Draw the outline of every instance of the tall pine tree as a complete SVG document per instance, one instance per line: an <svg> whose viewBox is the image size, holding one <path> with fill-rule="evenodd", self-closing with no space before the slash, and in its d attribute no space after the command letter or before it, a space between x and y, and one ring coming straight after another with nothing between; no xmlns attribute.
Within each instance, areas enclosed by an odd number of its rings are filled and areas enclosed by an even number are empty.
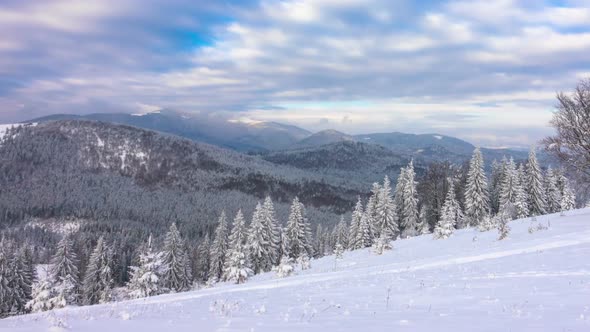
<svg viewBox="0 0 590 332"><path fill-rule="evenodd" d="M111 301L111 293L114 281L111 263L112 265L112 254L110 248L107 246L102 237L100 237L90 257L83 284L83 293L84 303L88 305L100 303L105 303Z"/></svg>
<svg viewBox="0 0 590 332"><path fill-rule="evenodd" d="M191 288L192 280L192 272L185 244L183 241L175 223L172 223L165 238L164 247L162 254L162 260L164 267L164 271L162 275L162 285L167 289L178 292L189 290Z"/></svg>
<svg viewBox="0 0 590 332"><path fill-rule="evenodd" d="M546 214L546 204L543 186L543 177L536 156L535 148L533 147L530 151L526 170L527 172L527 186L528 206L531 216L536 216Z"/></svg>
<svg viewBox="0 0 590 332"><path fill-rule="evenodd" d="M63 297L67 304L73 304L77 302L77 293L79 285L78 259L73 247L73 243L69 236L65 235L58 244L56 252L52 259L49 271L49 278L53 285L63 289Z"/></svg>
<svg viewBox="0 0 590 332"><path fill-rule="evenodd" d="M225 266L225 259L228 251L229 243L229 229L225 212L223 210L218 221L218 225L216 229L213 243L210 252L210 261L209 280L213 282L220 280L223 274Z"/></svg>
<svg viewBox="0 0 590 332"><path fill-rule="evenodd" d="M292 203L285 234L288 244L288 250L291 257L296 259L303 255L309 256L312 254L311 237L311 231L305 214L304 207L297 197L295 197Z"/></svg>
<svg viewBox="0 0 590 332"><path fill-rule="evenodd" d="M465 214L468 221L471 226L478 226L489 213L489 200L486 175L485 176L483 157L479 148L476 148L471 159L469 168L465 194Z"/></svg>

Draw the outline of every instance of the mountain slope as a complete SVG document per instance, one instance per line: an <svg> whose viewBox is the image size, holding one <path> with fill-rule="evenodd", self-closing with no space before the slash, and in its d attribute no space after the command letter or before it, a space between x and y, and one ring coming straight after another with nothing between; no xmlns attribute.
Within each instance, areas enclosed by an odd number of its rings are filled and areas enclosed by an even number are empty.
<svg viewBox="0 0 590 332"><path fill-rule="evenodd" d="M469 229L458 231L448 240L434 240L428 235L394 242L394 249L378 257L368 249L345 253L343 260L335 261L333 255L312 261L312 268L279 280L273 273L259 275L240 285L219 284L214 287L188 292L89 307L67 308L46 313L26 315L0 320L0 328L17 332L44 331L48 329L60 330L59 324L75 331L162 331L173 326L175 331L194 331L196 326L202 331L372 331L397 330L422 332L499 331L588 331L590 327L590 309L587 302L590 297L590 223L590 209L568 211L566 216L551 215L511 222L512 231L507 239L497 242L497 231L482 232ZM544 230L528 231L529 225L550 227Z"/></svg>
<svg viewBox="0 0 590 332"><path fill-rule="evenodd" d="M138 128L101 122L68 120L41 123L36 126L21 126L10 130L0 145L0 225L14 223L30 217L50 218L57 217L88 218L94 220L129 220L146 224L146 229L152 226L156 229L173 221L198 230L215 221L220 211L225 210L232 216L241 207L248 216L258 200L269 194L276 201L281 218L285 218L290 201L297 195L309 207L310 219L315 223L334 222L338 219L333 213L342 213L350 209L360 192L349 187L332 185L313 173L267 162L260 159L217 147Z"/></svg>
<svg viewBox="0 0 590 332"><path fill-rule="evenodd" d="M355 141L354 137L335 130L324 130L313 134L301 140L289 148L300 148L321 146L323 145L342 142L346 142Z"/></svg>
<svg viewBox="0 0 590 332"><path fill-rule="evenodd" d="M216 117L211 115L193 114L188 114L167 110L142 114L106 113L100 113L85 115L58 114L32 120L29 122L41 122L72 119L101 121L128 125L172 134L193 140L233 149L239 151L260 151L285 148L312 134L298 127L273 122L251 121L229 120L223 117Z"/></svg>

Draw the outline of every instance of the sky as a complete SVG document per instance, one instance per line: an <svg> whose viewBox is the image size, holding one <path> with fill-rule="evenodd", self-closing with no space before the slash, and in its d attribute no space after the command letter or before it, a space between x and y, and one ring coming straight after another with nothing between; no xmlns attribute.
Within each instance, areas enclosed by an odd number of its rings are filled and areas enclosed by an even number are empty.
<svg viewBox="0 0 590 332"><path fill-rule="evenodd" d="M289 0L282 1L138 0L79 1L75 0L1 0L0 5L0 123L11 123L53 113L148 112L164 108L248 120L276 121L293 124L314 131L331 128L352 134L399 131L411 133L439 133L459 137L484 146L526 146L553 132L548 124L556 103L557 91L571 91L579 80L590 76L590 5L587 0L536 1L480 0L421 1L397 0Z"/></svg>

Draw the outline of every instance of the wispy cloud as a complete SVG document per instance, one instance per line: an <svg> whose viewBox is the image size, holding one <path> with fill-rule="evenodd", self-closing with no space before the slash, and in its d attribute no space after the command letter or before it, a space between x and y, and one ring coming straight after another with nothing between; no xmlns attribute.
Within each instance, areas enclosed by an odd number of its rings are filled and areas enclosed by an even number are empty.
<svg viewBox="0 0 590 332"><path fill-rule="evenodd" d="M108 0L90 4L77 1L8 1L0 3L0 120L13 121L54 112L137 111L140 106L176 108L185 111L233 112L237 118L284 121L315 129L334 128L355 133L378 131L440 132L470 139L479 144L529 144L546 134L556 91L567 90L590 71L590 11L583 1L499 1L321 0L252 1L223 2L176 0L170 1Z"/></svg>

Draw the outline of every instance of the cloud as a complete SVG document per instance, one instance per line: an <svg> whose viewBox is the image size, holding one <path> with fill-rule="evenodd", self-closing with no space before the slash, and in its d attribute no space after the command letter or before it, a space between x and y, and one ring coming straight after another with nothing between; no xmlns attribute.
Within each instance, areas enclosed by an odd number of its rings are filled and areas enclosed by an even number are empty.
<svg viewBox="0 0 590 332"><path fill-rule="evenodd" d="M550 131L547 126L557 91L570 89L590 68L590 12L584 2L568 1L559 4L543 1L486 1L334 0L234 1L222 2L178 0L167 1L107 0L90 4L73 0L39 1L7 1L0 5L0 121L11 121L54 112L84 112L121 110L139 113L144 106L178 109L189 112L228 112L245 118L288 122L316 130L329 127L353 133L388 131L438 132L466 137L496 144L495 133L519 145L532 143Z"/></svg>

